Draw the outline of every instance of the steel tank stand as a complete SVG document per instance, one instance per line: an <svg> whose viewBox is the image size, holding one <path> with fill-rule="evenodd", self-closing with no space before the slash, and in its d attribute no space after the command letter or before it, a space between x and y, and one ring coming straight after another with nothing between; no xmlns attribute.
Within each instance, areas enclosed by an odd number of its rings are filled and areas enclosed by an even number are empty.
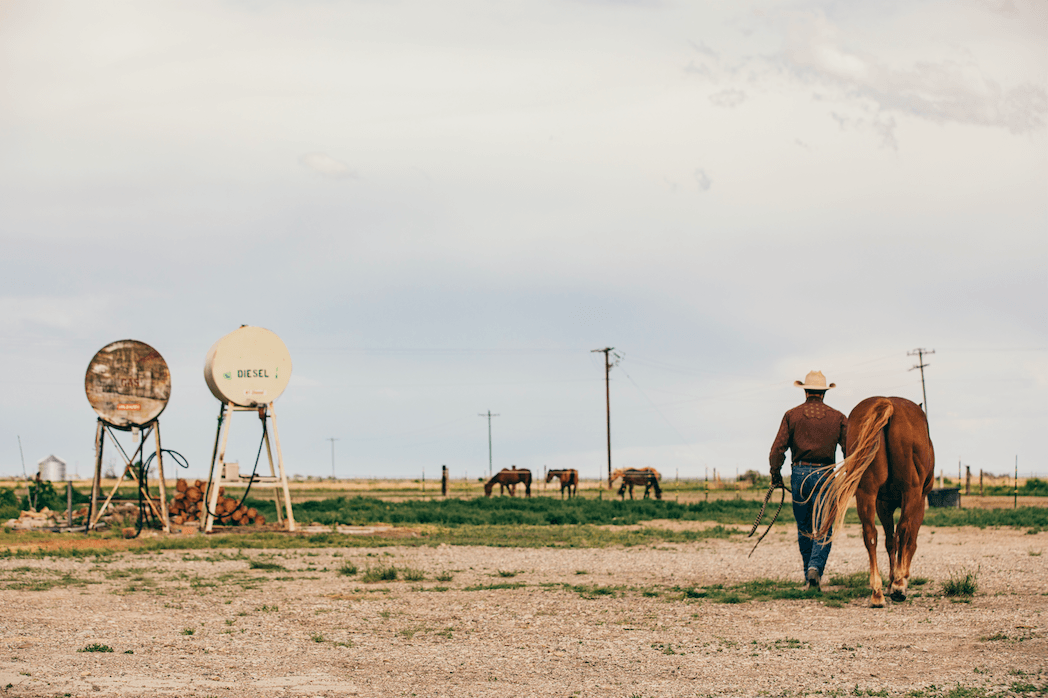
<svg viewBox="0 0 1048 698"><path fill-rule="evenodd" d="M139 445L130 459L112 432L108 423L99 418L97 422L95 442L96 454L94 476L92 482L91 498L85 530L93 530L116 494L126 475L136 482L152 512L161 521L164 532L171 533L167 507L166 482L163 470L162 451L159 424L157 420L141 428ZM101 493L102 467L105 438L107 432L124 461L124 467L116 483L100 507L96 504ZM148 491L148 476L143 483L135 473L133 465L136 456L142 461L144 448L151 431L154 436L158 471L159 507L153 500Z"/></svg>
<svg viewBox="0 0 1048 698"><path fill-rule="evenodd" d="M216 438L205 497L207 504L203 529L205 533L212 533L216 518L215 513L221 487L274 489L277 523L286 526L286 530L293 533L296 529L288 481L283 461L274 406L273 402L255 407L242 407L230 402L221 404L216 434ZM270 472L269 476L233 474L227 470L225 458L232 416L236 412L257 412L261 421L269 420L264 429L264 441ZM269 434L271 428L273 433L273 443L271 444ZM276 449L276 461L273 457L273 445ZM281 514L282 497L285 517Z"/></svg>

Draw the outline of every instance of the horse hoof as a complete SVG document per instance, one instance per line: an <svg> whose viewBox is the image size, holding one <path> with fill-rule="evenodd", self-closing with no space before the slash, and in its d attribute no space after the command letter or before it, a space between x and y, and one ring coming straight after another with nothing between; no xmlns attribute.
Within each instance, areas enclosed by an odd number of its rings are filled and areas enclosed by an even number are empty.
<svg viewBox="0 0 1048 698"><path fill-rule="evenodd" d="M901 589L897 589L892 591L890 597L895 602L901 602L905 601L907 597L905 592Z"/></svg>
<svg viewBox="0 0 1048 698"><path fill-rule="evenodd" d="M885 604L883 594L879 592L871 596L870 605L871 608L883 608Z"/></svg>

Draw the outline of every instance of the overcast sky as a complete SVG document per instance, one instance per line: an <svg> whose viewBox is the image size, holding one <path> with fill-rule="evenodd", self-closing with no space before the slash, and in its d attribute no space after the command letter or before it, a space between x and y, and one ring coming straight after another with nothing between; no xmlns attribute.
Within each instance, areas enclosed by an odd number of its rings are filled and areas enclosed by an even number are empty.
<svg viewBox="0 0 1048 698"><path fill-rule="evenodd" d="M270 328L283 338L295 363L292 381L275 408L289 472L330 475L332 442L339 477L438 477L441 464L475 478L488 470L487 409L493 412L494 467L574 467L593 478L606 469L603 356L590 350L611 346L624 357L610 375L614 465L656 467L671 476L702 477L706 468L768 470L767 454L783 413L804 397L791 383L817 368L839 386L826 401L846 413L867 395L896 395L923 401L913 348L935 349L926 369L929 414L938 467L955 476L958 462L993 472L1048 473L1044 438L1048 417L1048 3L1020 0L926 2L551 0L511 2L333 1L75 2L0 3L0 353L0 475L20 474L18 435L30 473L51 452L87 477L92 467L95 418L82 390L92 354L109 342L130 337L154 345L172 368L173 396L161 419L165 445L188 456L194 476L206 475L218 406L202 379L204 356L214 342L243 323ZM257 419L238 414L228 458L251 466L260 433Z"/></svg>

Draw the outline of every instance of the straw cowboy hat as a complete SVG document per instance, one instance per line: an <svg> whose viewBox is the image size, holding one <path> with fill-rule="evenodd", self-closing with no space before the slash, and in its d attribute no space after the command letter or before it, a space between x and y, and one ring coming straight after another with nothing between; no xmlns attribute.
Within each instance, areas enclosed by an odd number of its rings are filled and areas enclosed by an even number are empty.
<svg viewBox="0 0 1048 698"><path fill-rule="evenodd" d="M807 375L803 383L795 380L794 385L802 388L806 390L817 390L824 391L836 387L836 383L831 383L827 385L826 379L821 371L810 371Z"/></svg>

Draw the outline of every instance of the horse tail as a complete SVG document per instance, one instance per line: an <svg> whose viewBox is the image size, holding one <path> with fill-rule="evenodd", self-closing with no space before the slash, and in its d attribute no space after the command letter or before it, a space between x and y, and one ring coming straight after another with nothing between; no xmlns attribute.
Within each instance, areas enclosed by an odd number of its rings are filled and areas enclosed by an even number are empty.
<svg viewBox="0 0 1048 698"><path fill-rule="evenodd" d="M815 502L813 513L813 539L822 542L831 540L842 527L849 502L856 492L862 477L874 459L880 447L881 434L894 412L893 404L885 397L876 401L861 423L853 451L844 460L833 472L830 480L824 487Z"/></svg>

